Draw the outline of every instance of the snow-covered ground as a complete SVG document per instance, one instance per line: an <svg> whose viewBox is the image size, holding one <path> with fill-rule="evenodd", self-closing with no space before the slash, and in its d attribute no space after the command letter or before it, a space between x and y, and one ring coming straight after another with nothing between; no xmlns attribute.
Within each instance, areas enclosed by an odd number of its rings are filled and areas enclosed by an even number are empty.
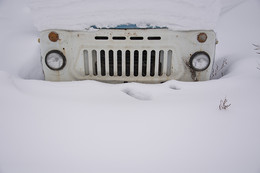
<svg viewBox="0 0 260 173"><path fill-rule="evenodd" d="M39 56L39 46L37 40L39 33L32 23L32 15L30 10L22 1L14 0L0 1L0 130L0 173L58 173L84 172L95 173L106 172L117 173L126 172L155 173L161 172L198 173L260 173L260 55L252 44L260 44L260 0L236 1L230 1L224 4L216 29L219 41L217 48L215 71L212 80L205 82L181 82L172 80L162 84L140 84L136 83L120 84L106 84L94 81L58 82L50 82L44 81ZM219 110L220 101L227 99L226 105L231 104L226 110Z"/></svg>
<svg viewBox="0 0 260 173"><path fill-rule="evenodd" d="M194 1L188 0L142 0L111 0L107 1L101 0L89 0L85 1L79 0L66 0L65 2L62 0L29 0L29 6L31 7L35 24L39 31L52 28L61 29L83 30L94 25L98 27L114 27L118 25L130 23L131 24L135 24L139 27L146 27L146 25L154 27L158 26L178 30L176 29L189 30L210 29L214 28L221 9L221 3L217 0L198 0Z"/></svg>

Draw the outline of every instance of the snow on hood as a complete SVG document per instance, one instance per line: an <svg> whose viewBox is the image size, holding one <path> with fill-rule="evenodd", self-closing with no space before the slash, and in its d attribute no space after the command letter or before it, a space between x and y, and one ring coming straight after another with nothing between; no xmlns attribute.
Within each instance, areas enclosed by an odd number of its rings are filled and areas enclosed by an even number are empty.
<svg viewBox="0 0 260 173"><path fill-rule="evenodd" d="M197 30L204 29L209 30L214 29L218 19L221 10L221 6L219 0L140 0L88 0L84 1L80 0L28 0L28 4L32 10L35 25L39 31L50 29L84 30L95 26L98 28L112 28L121 25L135 24L138 28L155 27L166 27L173 30Z"/></svg>

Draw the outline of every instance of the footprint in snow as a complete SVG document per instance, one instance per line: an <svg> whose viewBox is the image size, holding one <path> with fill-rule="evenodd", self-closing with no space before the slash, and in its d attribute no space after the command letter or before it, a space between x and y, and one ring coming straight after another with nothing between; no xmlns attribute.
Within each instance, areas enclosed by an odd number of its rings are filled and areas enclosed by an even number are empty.
<svg viewBox="0 0 260 173"><path fill-rule="evenodd" d="M125 92L124 93L136 99L141 100L151 100L152 98L150 94L149 96L149 94L138 91L133 90L129 89L125 89L121 91Z"/></svg>
<svg viewBox="0 0 260 173"><path fill-rule="evenodd" d="M170 85L169 88L175 90L180 90L180 88L174 85Z"/></svg>

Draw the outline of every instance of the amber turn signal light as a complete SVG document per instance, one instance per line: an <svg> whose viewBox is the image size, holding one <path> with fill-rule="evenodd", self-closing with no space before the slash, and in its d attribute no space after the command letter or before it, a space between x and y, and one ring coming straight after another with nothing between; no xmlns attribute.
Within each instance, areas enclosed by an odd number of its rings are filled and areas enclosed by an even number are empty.
<svg viewBox="0 0 260 173"><path fill-rule="evenodd" d="M59 35L55 32L50 32L48 36L50 41L55 42L58 40L59 40Z"/></svg>
<svg viewBox="0 0 260 173"><path fill-rule="evenodd" d="M207 34L205 33L201 33L197 36L197 40L201 43L204 43L207 39Z"/></svg>

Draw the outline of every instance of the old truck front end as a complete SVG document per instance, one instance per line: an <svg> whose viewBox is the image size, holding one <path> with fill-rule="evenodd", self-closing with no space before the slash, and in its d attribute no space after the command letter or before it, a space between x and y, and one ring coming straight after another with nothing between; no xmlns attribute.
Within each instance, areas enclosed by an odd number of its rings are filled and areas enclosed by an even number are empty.
<svg viewBox="0 0 260 173"><path fill-rule="evenodd" d="M94 80L113 83L128 82L157 83L164 82L168 80L193 81L204 81L210 79L211 70L214 62L216 39L215 32L211 30L176 31L165 28L119 28L115 29L97 29L82 31L60 30L45 30L41 32L40 37L42 62L45 79L51 81Z"/></svg>

